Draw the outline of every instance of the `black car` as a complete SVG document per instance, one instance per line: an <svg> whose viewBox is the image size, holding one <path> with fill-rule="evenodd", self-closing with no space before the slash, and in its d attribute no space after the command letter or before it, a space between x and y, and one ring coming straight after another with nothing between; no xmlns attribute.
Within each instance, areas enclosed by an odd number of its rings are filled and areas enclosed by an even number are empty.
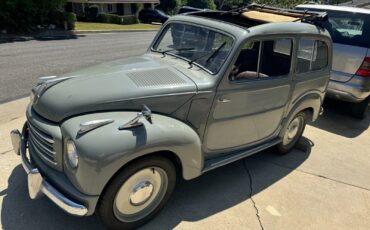
<svg viewBox="0 0 370 230"><path fill-rule="evenodd" d="M139 12L139 20L143 23L147 23L158 22L162 23L166 22L169 18L169 16L167 15L162 11L156 9L152 9L148 8L149 9L144 9Z"/></svg>

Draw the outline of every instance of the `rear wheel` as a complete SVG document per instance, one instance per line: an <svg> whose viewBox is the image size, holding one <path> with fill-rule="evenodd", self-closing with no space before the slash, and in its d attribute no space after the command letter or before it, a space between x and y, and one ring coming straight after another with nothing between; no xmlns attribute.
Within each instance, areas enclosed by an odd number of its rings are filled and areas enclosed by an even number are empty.
<svg viewBox="0 0 370 230"><path fill-rule="evenodd" d="M174 165L169 159L162 157L149 157L141 160L130 165L118 174L108 186L102 196L97 209L98 215L104 224L111 229L132 229L144 224L150 220L166 203L174 189L176 181L176 171Z"/></svg>
<svg viewBox="0 0 370 230"><path fill-rule="evenodd" d="M369 97L363 101L359 103L356 103L352 104L351 110L351 114L355 117L360 119L364 119L365 118L368 111L369 111L369 107L370 97Z"/></svg>
<svg viewBox="0 0 370 230"><path fill-rule="evenodd" d="M280 153L285 154L291 151L295 146L300 138L301 138L305 128L307 116L305 112L301 112L297 114L290 121L285 131L282 142L277 145L277 149Z"/></svg>

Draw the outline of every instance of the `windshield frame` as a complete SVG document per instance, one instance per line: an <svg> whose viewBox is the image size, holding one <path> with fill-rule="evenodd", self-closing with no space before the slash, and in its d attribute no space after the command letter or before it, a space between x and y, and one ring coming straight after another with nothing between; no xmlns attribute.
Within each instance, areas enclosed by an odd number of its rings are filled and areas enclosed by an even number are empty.
<svg viewBox="0 0 370 230"><path fill-rule="evenodd" d="M196 62L193 62L192 65L194 65L200 68L208 73L212 75L217 75L221 70L224 65L228 60L231 54L235 48L236 41L236 37L232 34L220 29L205 25L191 22L181 21L172 21L168 23L161 29L159 36L157 36L155 41L151 44L150 51L157 53L162 53L162 51L156 50L154 47L158 46L167 32L168 31L168 27L172 25L173 24L181 24L200 27L206 29L216 32L229 37L232 39L231 47L222 64L219 69L215 72L213 72L207 68L200 64ZM183 60L187 62L188 64L192 60L171 52L167 52L163 55L169 55Z"/></svg>

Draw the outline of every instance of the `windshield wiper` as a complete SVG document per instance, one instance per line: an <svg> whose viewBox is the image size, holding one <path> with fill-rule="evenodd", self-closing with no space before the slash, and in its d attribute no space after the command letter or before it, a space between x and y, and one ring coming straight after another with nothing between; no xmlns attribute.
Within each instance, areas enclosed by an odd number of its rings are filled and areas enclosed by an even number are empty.
<svg viewBox="0 0 370 230"><path fill-rule="evenodd" d="M202 58L209 56L209 57L206 61L206 63L208 63L210 59L211 59L218 54L219 51L226 45L226 41L222 43L216 50L208 52L205 54L195 58L194 59L189 61L190 68L191 66L192 68L192 64L196 61Z"/></svg>
<svg viewBox="0 0 370 230"><path fill-rule="evenodd" d="M163 55L164 55L168 52L175 51L188 51L195 50L195 48L191 47L187 47L189 48L178 48L170 49L162 51L154 50L158 52L159 52Z"/></svg>

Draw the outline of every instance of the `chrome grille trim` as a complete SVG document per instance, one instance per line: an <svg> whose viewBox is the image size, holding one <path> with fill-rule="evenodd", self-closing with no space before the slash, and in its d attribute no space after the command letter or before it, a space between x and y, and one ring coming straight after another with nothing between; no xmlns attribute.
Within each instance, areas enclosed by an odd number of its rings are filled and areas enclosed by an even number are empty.
<svg viewBox="0 0 370 230"><path fill-rule="evenodd" d="M41 139L45 141L51 145L51 147L54 143L54 140L53 139L50 135L43 133L36 128L30 123L28 123L30 128L32 131L34 133Z"/></svg>
<svg viewBox="0 0 370 230"><path fill-rule="evenodd" d="M30 137L34 144L38 146L37 147L42 149L42 151L52 158L54 159L54 157L56 153L53 151L49 149L47 149L49 148L44 146L46 145L43 145L34 137L32 133L30 133Z"/></svg>
<svg viewBox="0 0 370 230"><path fill-rule="evenodd" d="M29 135L29 142L31 149L38 153L37 155L39 156L45 161L53 165L57 165L56 153L54 149L54 141L52 136L44 132L37 128L29 122L28 121Z"/></svg>
<svg viewBox="0 0 370 230"><path fill-rule="evenodd" d="M57 163L47 157L42 154L38 154L36 155L42 158L42 159L52 165L57 165ZM28 143L30 143L29 147L31 150L32 151L40 153L40 152L35 145L32 145L32 140L30 140L30 142Z"/></svg>

